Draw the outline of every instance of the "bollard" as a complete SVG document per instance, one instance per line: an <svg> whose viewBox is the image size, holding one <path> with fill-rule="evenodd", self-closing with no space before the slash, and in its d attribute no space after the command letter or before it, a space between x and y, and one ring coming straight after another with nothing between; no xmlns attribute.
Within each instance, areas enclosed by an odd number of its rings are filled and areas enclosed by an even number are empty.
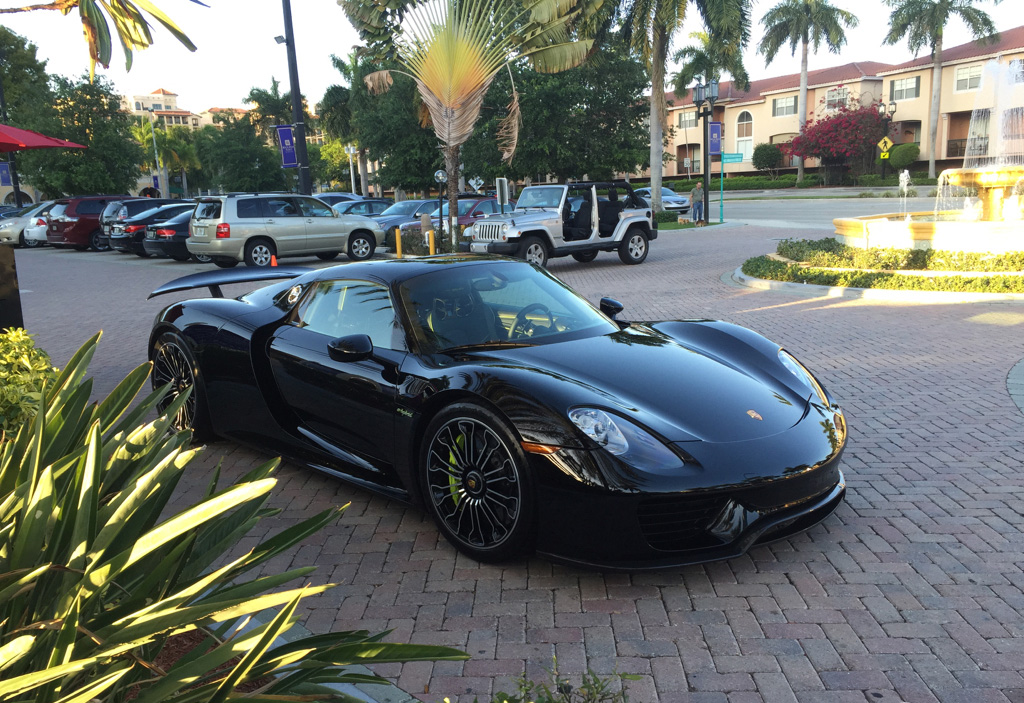
<svg viewBox="0 0 1024 703"><path fill-rule="evenodd" d="M394 230L395 248L396 258L400 259L402 258L401 235L401 231L399 227L395 227Z"/></svg>
<svg viewBox="0 0 1024 703"><path fill-rule="evenodd" d="M435 243L435 231L432 229L428 230L429 248L429 254L432 256L436 254Z"/></svg>
<svg viewBox="0 0 1024 703"><path fill-rule="evenodd" d="M23 328L24 325L18 280L17 275L14 249L9 246L0 246L0 330L8 328Z"/></svg>

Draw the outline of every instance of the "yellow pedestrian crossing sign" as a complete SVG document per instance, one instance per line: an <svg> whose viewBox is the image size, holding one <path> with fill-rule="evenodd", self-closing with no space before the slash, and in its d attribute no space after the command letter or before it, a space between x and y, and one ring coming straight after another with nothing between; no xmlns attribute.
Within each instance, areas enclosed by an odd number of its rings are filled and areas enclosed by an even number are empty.
<svg viewBox="0 0 1024 703"><path fill-rule="evenodd" d="M886 135L877 145L881 150L882 152L886 152L893 146L894 142Z"/></svg>

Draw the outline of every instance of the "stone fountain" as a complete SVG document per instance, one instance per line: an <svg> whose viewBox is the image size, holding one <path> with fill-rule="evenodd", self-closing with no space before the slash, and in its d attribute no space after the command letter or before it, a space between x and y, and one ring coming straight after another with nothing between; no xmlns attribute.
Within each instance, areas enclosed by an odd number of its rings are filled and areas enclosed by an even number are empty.
<svg viewBox="0 0 1024 703"><path fill-rule="evenodd" d="M939 177L934 211L834 219L837 240L856 247L910 248L999 253L1024 250L1024 73L1012 71L1009 65L992 61L986 65L972 115L963 168L944 170Z"/></svg>

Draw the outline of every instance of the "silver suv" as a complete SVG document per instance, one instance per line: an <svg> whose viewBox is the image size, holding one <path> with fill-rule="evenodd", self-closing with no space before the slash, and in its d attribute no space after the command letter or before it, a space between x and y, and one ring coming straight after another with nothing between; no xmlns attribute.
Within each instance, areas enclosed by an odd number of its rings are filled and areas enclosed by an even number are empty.
<svg viewBox="0 0 1024 703"><path fill-rule="evenodd" d="M355 215L341 215L324 202L312 197L285 193L263 194L249 193L199 198L189 226L188 251L197 256L209 256L217 266L228 268L244 262L249 266L262 267L270 265L274 257L304 256L314 255L325 261L333 259L343 250L351 260L369 259L384 239L384 232L373 219Z"/></svg>
<svg viewBox="0 0 1024 703"><path fill-rule="evenodd" d="M635 193L626 181L529 186L521 191L514 210L508 214L490 216L476 222L467 230L468 238L461 248L474 252L518 256L543 267L550 257L571 256L581 262L592 262L601 251L616 251L624 264L638 264L644 261L648 253L650 241L657 238L657 225L646 202Z"/></svg>

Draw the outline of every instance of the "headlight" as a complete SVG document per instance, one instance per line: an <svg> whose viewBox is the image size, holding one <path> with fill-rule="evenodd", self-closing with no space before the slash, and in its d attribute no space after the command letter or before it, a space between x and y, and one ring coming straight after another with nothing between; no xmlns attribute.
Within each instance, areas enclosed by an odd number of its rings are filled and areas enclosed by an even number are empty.
<svg viewBox="0 0 1024 703"><path fill-rule="evenodd" d="M478 223L474 223L472 226L472 229L473 233L474 233L478 232L479 228Z"/></svg>
<svg viewBox="0 0 1024 703"><path fill-rule="evenodd" d="M830 405L826 394L824 390L809 371L794 357L783 349L779 349L779 359L783 366L788 370L810 389L826 407Z"/></svg>
<svg viewBox="0 0 1024 703"><path fill-rule="evenodd" d="M501 228L502 233L507 233L509 229L509 224L505 222L502 226L502 230Z"/></svg>
<svg viewBox="0 0 1024 703"><path fill-rule="evenodd" d="M13 227L13 223L9 222L8 223L0 224L0 230L7 230L12 228Z"/></svg>
<svg viewBox="0 0 1024 703"><path fill-rule="evenodd" d="M683 467L683 460L659 440L633 423L595 408L577 408L569 411L569 418L580 430L602 448L635 468L650 471L661 471L677 469Z"/></svg>

